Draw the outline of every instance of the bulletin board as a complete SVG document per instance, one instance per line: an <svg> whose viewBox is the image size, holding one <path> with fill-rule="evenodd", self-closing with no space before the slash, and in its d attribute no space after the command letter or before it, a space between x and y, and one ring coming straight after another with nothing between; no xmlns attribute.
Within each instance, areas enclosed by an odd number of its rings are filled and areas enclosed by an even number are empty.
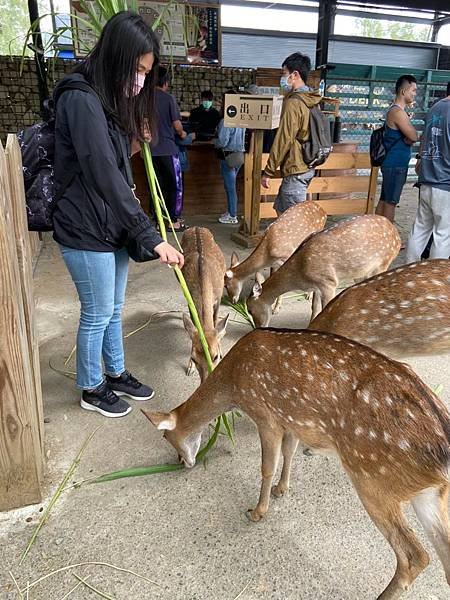
<svg viewBox="0 0 450 600"><path fill-rule="evenodd" d="M157 0L138 0L138 11L148 25L152 27L157 19L162 15L161 20L162 24L155 29L161 43L161 57L163 61L172 60L178 63L187 63L201 65L219 65L221 61L220 24L220 6L216 4L195 4L180 3L170 4ZM74 41L75 56L83 58L96 41L95 36L82 20L89 20L88 14L84 13L79 1L71 0L72 25L76 30Z"/></svg>

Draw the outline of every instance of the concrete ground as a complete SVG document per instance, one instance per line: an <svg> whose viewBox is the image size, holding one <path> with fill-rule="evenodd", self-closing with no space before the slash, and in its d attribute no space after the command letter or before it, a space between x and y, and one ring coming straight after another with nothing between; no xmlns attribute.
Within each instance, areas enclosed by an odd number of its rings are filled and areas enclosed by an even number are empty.
<svg viewBox="0 0 450 600"><path fill-rule="evenodd" d="M133 402L133 412L125 419L111 420L80 410L74 382L49 368L64 369L64 361L74 345L79 310L75 291L53 241L47 239L37 267L35 279L45 413L47 465L42 504L0 515L0 600L19 599L7 571L11 570L22 586L63 566L89 561L110 562L153 579L157 585L104 566L81 567L54 575L36 585L25 599L61 600L77 582L72 572L85 577L108 597L133 600L269 600L372 600L384 589L393 573L395 561L392 551L369 519L336 459L309 457L299 451L294 461L292 487L289 496L272 503L267 518L259 524L248 523L243 511L255 505L259 490L260 447L255 428L245 416L237 420L235 449L225 437L220 438L207 463L191 471L135 478L71 489L63 494L21 568L17 564L41 513L84 440L98 425L102 426L83 456L73 481L128 467L175 461L175 453L138 410L142 405L169 410L186 399L199 383L197 375L187 378L185 372L190 345L180 317L185 304L172 272L158 263L131 266L124 318L124 333L133 331L155 313L178 311L157 316L148 326L126 340L127 365L135 375L156 388L156 398L146 403ZM445 600L450 594L440 562L431 550L432 564L418 579L404 600ZM411 365L429 386L444 385L443 398L450 405L450 374L447 357L410 360ZM308 324L310 304L291 297L271 323L275 326L300 327ZM211 228L228 258L237 247L228 239L232 227L219 225L210 217L188 220ZM416 194L408 189L397 217L403 238L407 235L417 204ZM225 341L226 350L249 330L233 314ZM97 597L82 585L69 596L73 600ZM418 532L426 547L431 549L420 528Z"/></svg>

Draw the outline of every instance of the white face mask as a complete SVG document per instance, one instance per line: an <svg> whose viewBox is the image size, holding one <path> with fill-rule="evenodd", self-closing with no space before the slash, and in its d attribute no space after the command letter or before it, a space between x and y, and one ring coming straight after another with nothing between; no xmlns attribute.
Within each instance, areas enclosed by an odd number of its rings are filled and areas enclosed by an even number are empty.
<svg viewBox="0 0 450 600"><path fill-rule="evenodd" d="M140 73L136 73L135 80L133 86L133 95L138 95L143 87L144 87L146 75Z"/></svg>
<svg viewBox="0 0 450 600"><path fill-rule="evenodd" d="M280 79L280 86L284 92L290 92L292 89L292 85L293 84L289 83L289 78L290 78L292 74L291 74L287 76L282 76Z"/></svg>

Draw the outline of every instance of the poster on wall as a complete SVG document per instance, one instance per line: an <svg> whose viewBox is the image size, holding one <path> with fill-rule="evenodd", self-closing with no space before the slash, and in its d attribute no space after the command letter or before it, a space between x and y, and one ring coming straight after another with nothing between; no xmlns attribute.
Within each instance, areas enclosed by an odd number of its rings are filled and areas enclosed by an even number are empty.
<svg viewBox="0 0 450 600"><path fill-rule="evenodd" d="M170 4L156 0L138 0L138 11L150 28L159 19L159 25L156 30L161 42L161 58L179 63L187 63L201 65L215 65L220 64L220 9L219 5L203 4ZM96 38L82 20L89 20L88 14L84 13L79 1L71 0L72 21L77 33L74 42L76 56L81 57L86 55L89 48L93 46ZM93 10L95 4L91 2Z"/></svg>

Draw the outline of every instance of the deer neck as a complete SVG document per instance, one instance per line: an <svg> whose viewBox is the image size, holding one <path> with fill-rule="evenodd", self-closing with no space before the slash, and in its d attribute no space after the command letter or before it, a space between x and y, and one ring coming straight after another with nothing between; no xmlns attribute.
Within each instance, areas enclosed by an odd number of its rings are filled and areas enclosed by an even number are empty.
<svg viewBox="0 0 450 600"><path fill-rule="evenodd" d="M266 266L267 258L267 254L265 244L263 247L263 240L247 258L240 263L230 269L235 277L240 280L246 279L254 274L260 269Z"/></svg>
<svg viewBox="0 0 450 600"><path fill-rule="evenodd" d="M217 417L223 413L231 410L233 406L230 400L232 397L232 390L229 389L225 381L219 381L219 377L213 372L190 397L188 400L174 410L177 418L177 429L181 430L187 434L198 431L204 428Z"/></svg>
<svg viewBox="0 0 450 600"><path fill-rule="evenodd" d="M288 263L285 263L281 268L274 273L263 283L261 296L260 299L267 303L273 304L277 298L286 292L292 289L292 281L291 274L287 268L285 268Z"/></svg>

